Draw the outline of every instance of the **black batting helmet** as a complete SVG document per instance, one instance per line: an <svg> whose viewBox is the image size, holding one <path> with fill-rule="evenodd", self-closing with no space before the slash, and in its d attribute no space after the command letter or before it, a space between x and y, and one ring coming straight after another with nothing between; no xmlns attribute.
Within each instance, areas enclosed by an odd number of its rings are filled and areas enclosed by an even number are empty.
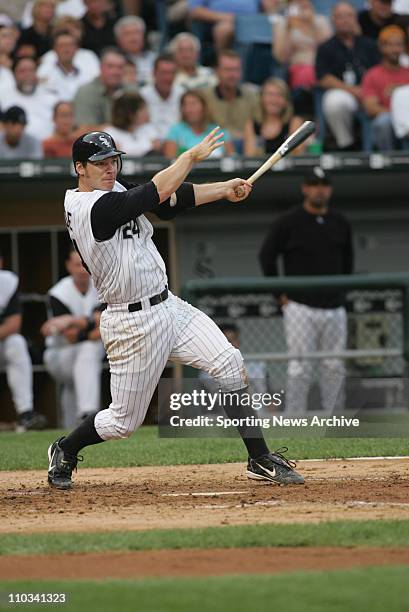
<svg viewBox="0 0 409 612"><path fill-rule="evenodd" d="M81 135L73 144L72 151L72 156L74 167L75 168L76 162L85 162L90 161L92 162L101 161L110 157L125 154L123 151L118 150L114 141L111 135L105 132L99 131L95 131Z"/></svg>

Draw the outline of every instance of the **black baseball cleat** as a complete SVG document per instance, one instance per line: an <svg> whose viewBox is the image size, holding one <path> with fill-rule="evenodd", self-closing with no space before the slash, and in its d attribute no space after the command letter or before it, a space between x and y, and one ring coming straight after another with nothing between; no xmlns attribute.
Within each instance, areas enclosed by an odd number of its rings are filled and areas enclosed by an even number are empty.
<svg viewBox="0 0 409 612"><path fill-rule="evenodd" d="M23 433L30 430L42 430L46 428L47 424L47 419L45 416L34 411L26 411L19 416L16 428L16 433Z"/></svg>
<svg viewBox="0 0 409 612"><path fill-rule="evenodd" d="M66 490L72 487L72 482L71 478L73 469L76 470L77 462L83 460L83 456L78 456L68 453L61 448L58 444L64 439L64 435L49 446L48 453L49 462L48 475L48 484L54 488Z"/></svg>
<svg viewBox="0 0 409 612"><path fill-rule="evenodd" d="M289 451L287 447L283 447L274 452L263 455L255 459L248 457L247 476L249 479L269 481L278 484L288 485L289 484L304 484L304 479L300 474L295 471L295 462L289 460L281 453Z"/></svg>

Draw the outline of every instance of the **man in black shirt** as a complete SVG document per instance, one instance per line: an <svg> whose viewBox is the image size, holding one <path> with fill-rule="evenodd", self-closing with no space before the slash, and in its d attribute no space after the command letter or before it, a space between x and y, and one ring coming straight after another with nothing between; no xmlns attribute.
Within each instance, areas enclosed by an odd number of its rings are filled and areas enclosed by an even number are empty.
<svg viewBox="0 0 409 612"><path fill-rule="evenodd" d="M406 29L409 23L409 16L405 15L401 15L394 13L392 5L392 0L369 0L369 8L359 12L358 18L362 33L365 36L376 40L381 30L388 25L400 25L404 31Z"/></svg>
<svg viewBox="0 0 409 612"><path fill-rule="evenodd" d="M332 193L329 177L321 168L316 167L305 176L303 188L304 203L278 218L273 225L263 245L260 255L261 265L265 276L277 276L277 256L283 257L284 274L290 276L351 274L353 267L353 252L350 224L343 216L328 209L328 203ZM292 291L278 297L282 307L288 351L297 355L321 351L339 352L345 349L347 323L343 292L328 289L324 291ZM313 370L312 360L290 359L288 365L288 378L286 402L286 410L293 412L305 412L307 408L307 398ZM321 361L320 383L323 409L327 411L342 405L342 391L345 372L343 361L337 358L326 358Z"/></svg>
<svg viewBox="0 0 409 612"><path fill-rule="evenodd" d="M360 83L366 70L379 62L379 55L375 41L359 35L360 30L355 9L346 2L339 2L333 9L332 18L336 35L318 47L316 61L316 72L318 82L321 88L325 90L322 103L325 118L335 138L337 146L341 149L347 150L354 146L354 138L353 125L355 112L360 109L361 91Z"/></svg>
<svg viewBox="0 0 409 612"><path fill-rule="evenodd" d="M84 0L87 11L82 19L84 30L84 34L82 42L82 47L93 51L99 55L104 48L116 45L113 29L115 22L111 17L108 11L109 7L107 0Z"/></svg>

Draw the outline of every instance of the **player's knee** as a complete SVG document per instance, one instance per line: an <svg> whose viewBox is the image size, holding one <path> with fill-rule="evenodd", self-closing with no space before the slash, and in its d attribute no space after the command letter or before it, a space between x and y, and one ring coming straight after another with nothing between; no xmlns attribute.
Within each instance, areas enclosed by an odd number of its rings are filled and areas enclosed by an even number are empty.
<svg viewBox="0 0 409 612"><path fill-rule="evenodd" d="M116 423L113 428L116 435L114 436L117 438L125 439L130 437L134 432L135 428L122 424Z"/></svg>
<svg viewBox="0 0 409 612"><path fill-rule="evenodd" d="M229 349L216 358L211 369L210 374L217 382L222 390L228 391L240 389L248 385L247 375L242 355L240 351L233 347L229 347Z"/></svg>
<svg viewBox="0 0 409 612"><path fill-rule="evenodd" d="M6 360L11 361L17 361L26 358L28 354L27 343L23 336L19 334L13 334L4 339L4 353Z"/></svg>
<svg viewBox="0 0 409 612"><path fill-rule="evenodd" d="M288 365L287 373L289 377L294 378L309 378L312 374L312 364L306 361L296 360L291 360Z"/></svg>
<svg viewBox="0 0 409 612"><path fill-rule="evenodd" d="M326 372L327 375L331 376L331 374L336 375L343 375L345 372L345 366L342 360L336 359L326 359L322 361L322 367Z"/></svg>
<svg viewBox="0 0 409 612"><path fill-rule="evenodd" d="M349 102L348 97L344 96L342 91L336 90L331 90L324 96L322 105L325 115L330 116L335 115L342 111L346 110L349 106Z"/></svg>

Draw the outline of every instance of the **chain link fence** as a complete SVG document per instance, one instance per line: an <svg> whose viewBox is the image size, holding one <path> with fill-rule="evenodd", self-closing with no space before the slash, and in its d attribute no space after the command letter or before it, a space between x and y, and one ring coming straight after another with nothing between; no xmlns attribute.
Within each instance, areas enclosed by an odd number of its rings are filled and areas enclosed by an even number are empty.
<svg viewBox="0 0 409 612"><path fill-rule="evenodd" d="M347 381L341 400L345 407L356 408L366 407L406 409L408 404L405 391L405 379L408 360L408 306L409 274L363 275L328 277L292 277L268 279L217 279L189 282L185 288L185 297L221 325L232 324L238 329L241 349L251 377L251 372L264 372L270 390L286 389L288 405L293 401L299 407L306 396L309 408L320 402L324 410L330 383L338 377ZM328 310L307 307L293 300L281 307L274 296L283 294L296 295L297 291L311 291L316 296L329 290L342 291L345 299L345 307ZM328 399L333 408L334 399Z"/></svg>

